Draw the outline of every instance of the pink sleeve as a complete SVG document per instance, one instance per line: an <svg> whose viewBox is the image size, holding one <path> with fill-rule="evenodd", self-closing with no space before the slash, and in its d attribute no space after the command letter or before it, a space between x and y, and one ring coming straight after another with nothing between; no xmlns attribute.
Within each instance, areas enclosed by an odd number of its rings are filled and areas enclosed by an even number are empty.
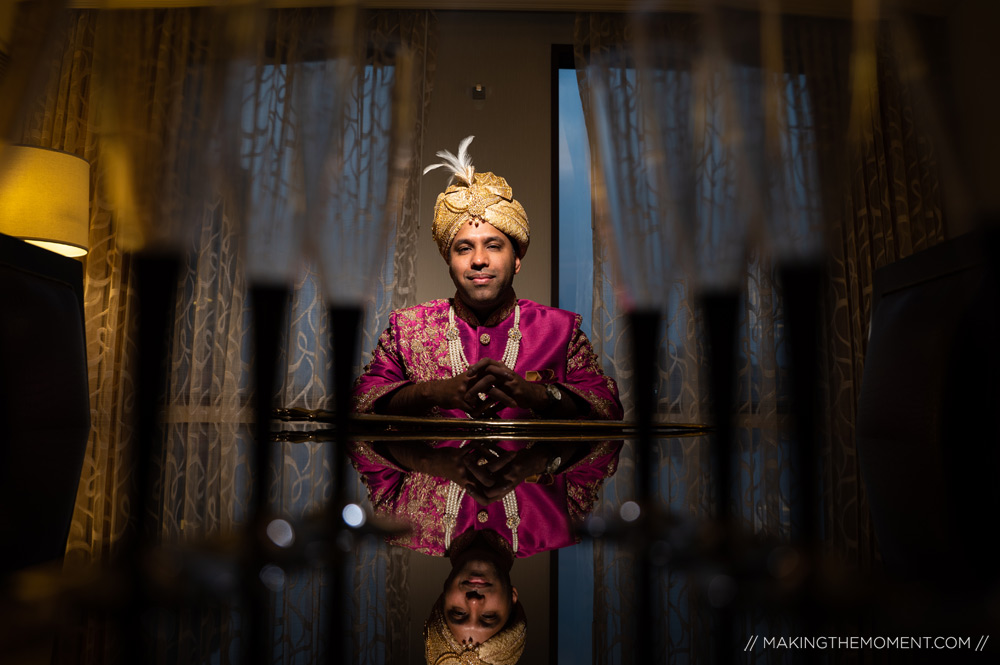
<svg viewBox="0 0 1000 665"><path fill-rule="evenodd" d="M566 379L560 385L571 391L590 405L590 412L587 417L608 420L621 420L623 416L623 409L619 399L617 386L614 380L603 373L598 359L589 340L580 328L581 317L577 315L567 352L567 360Z"/></svg>
<svg viewBox="0 0 1000 665"><path fill-rule="evenodd" d="M571 522L576 523L582 522L591 511L598 497L600 489L605 479L610 477L616 472L620 451L623 445L622 441L605 441L593 445L587 455L562 473L565 478L567 499L567 507Z"/></svg>
<svg viewBox="0 0 1000 665"><path fill-rule="evenodd" d="M406 377L405 366L399 353L395 329L395 317L393 313L390 317L389 327L381 334L371 360L354 384L352 399L352 409L354 413L372 414L376 412L376 402L390 393L411 382Z"/></svg>
<svg viewBox="0 0 1000 665"><path fill-rule="evenodd" d="M348 454L354 467L361 476L367 488L370 501L376 513L388 515L395 514L401 488L407 475L406 471L394 464L376 451L373 444L368 442L350 442L348 449Z"/></svg>
<svg viewBox="0 0 1000 665"><path fill-rule="evenodd" d="M449 481L426 474L404 470L376 450L374 444L367 442L352 442L348 449L348 455L367 488L369 499L375 513L382 517L391 518L406 529L402 532L386 537L389 544L408 548L432 556L444 556L443 516ZM440 442L440 446L457 445L461 442Z"/></svg>

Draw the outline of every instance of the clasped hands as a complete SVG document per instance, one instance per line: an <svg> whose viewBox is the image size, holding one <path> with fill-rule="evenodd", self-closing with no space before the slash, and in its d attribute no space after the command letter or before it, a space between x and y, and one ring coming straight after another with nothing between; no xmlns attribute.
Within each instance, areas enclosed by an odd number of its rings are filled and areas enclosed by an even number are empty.
<svg viewBox="0 0 1000 665"><path fill-rule="evenodd" d="M479 361L457 376L423 384L430 393L430 401L442 408L463 410L473 418L490 417L502 408L517 407L528 409L537 409L544 406L548 400L545 388L542 384L529 382L515 372L496 360L487 358Z"/></svg>
<svg viewBox="0 0 1000 665"><path fill-rule="evenodd" d="M515 451L498 449L483 443L473 442L463 448L434 448L431 474L447 478L460 486L479 504L485 506L502 498L531 475L543 473L548 463L548 456L543 447L525 448Z"/></svg>

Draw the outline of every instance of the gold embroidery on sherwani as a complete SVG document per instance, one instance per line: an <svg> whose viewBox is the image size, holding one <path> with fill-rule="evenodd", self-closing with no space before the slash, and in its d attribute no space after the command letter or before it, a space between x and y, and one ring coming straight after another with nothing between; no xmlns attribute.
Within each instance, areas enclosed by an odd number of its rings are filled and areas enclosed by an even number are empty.
<svg viewBox="0 0 1000 665"><path fill-rule="evenodd" d="M361 473L357 460L352 457L352 463L359 472L367 488L369 499L376 513L392 516L393 512L391 508L395 497L388 486L382 489L374 488L367 483L367 476ZM362 458L374 465L384 466L405 474L405 471L374 450L372 442L349 442L349 449L352 454Z"/></svg>
<svg viewBox="0 0 1000 665"><path fill-rule="evenodd" d="M378 453L374 448L372 442L357 441L359 442L349 442L349 448L351 452L378 466L384 466L397 471L406 472L403 468L395 464L388 458Z"/></svg>
<svg viewBox="0 0 1000 665"><path fill-rule="evenodd" d="M582 466L591 466L596 459L612 453L617 444L610 441L602 441L591 446L590 452L567 468L563 473L568 473Z"/></svg>
<svg viewBox="0 0 1000 665"><path fill-rule="evenodd" d="M352 409L358 413L374 413L374 404L383 396L403 385L404 381L394 382L394 383L378 385L362 393L356 393L352 395ZM366 374L375 363L384 363L393 358L398 358L399 354L398 347L390 329L386 329L380 336L377 344L372 353L372 359L366 367L362 375ZM360 375L355 382L356 387L361 381L362 377Z"/></svg>
<svg viewBox="0 0 1000 665"><path fill-rule="evenodd" d="M596 501L605 478L612 476L617 468L617 458L615 458L607 465L607 475L587 482L579 483L570 481L571 476L567 476L566 488L567 494L567 511L572 523L581 523L591 511ZM589 453L569 467L564 473L569 474L574 470L582 466L592 466L597 459L613 453L617 443L609 441L603 441L592 446Z"/></svg>
<svg viewBox="0 0 1000 665"><path fill-rule="evenodd" d="M435 556L442 556L444 552L431 549L436 544L444 543L444 529L441 519L446 499L447 483L436 477L416 472L410 472L404 480L399 494L407 498L399 502L395 516L404 519L411 527L410 533L388 539L388 543L411 548L424 554Z"/></svg>
<svg viewBox="0 0 1000 665"><path fill-rule="evenodd" d="M600 483L589 483L585 485L578 485L567 483L567 510L571 523L577 524L582 523L589 513L591 508L596 500Z"/></svg>
<svg viewBox="0 0 1000 665"><path fill-rule="evenodd" d="M438 515L442 512L446 483L430 475L405 470L377 452L371 442L354 442L350 444L351 453L374 465L387 467L404 474L400 484L377 489L367 483L367 477L363 475L371 504L376 514L405 522L411 528L411 532L386 538L389 544L407 547L428 555L441 556L442 552L426 547L415 547L414 543L437 543L443 541L443 532ZM359 462L352 458L352 462L357 470ZM432 442L425 445L433 446Z"/></svg>
<svg viewBox="0 0 1000 665"><path fill-rule="evenodd" d="M372 353L372 358L355 383L356 387L375 364L399 366L405 373L405 380L373 386L365 391L352 395L352 406L355 412L372 413L378 400L408 382L422 382L447 377L447 345L440 332L444 325L444 316L432 308L448 303L444 300L435 300L420 306L398 310L391 315L389 327L380 335L378 343ZM411 357L408 362L403 359L404 350Z"/></svg>
<svg viewBox="0 0 1000 665"><path fill-rule="evenodd" d="M575 315L573 331L567 349L567 376L580 371L602 376L609 391L613 393L615 389L615 384L611 378L603 374L598 357L594 352L592 346L580 327L582 323L582 315ZM594 415L601 419L612 419L616 404L611 400L601 396L590 390L568 384L563 386L571 391L589 404Z"/></svg>
<svg viewBox="0 0 1000 665"><path fill-rule="evenodd" d="M425 305L402 310L406 315L406 322L397 321L397 327L394 333L410 352L409 362L400 362L406 369L408 377L412 382L421 382L439 379L447 376L447 345L442 333L447 318L435 308L447 302L443 300L435 300Z"/></svg>
<svg viewBox="0 0 1000 665"><path fill-rule="evenodd" d="M592 410L592 414L600 419L613 419L614 401L600 396L592 391L584 389L571 385L560 384L560 386L574 393L590 405Z"/></svg>
<svg viewBox="0 0 1000 665"><path fill-rule="evenodd" d="M374 413L374 406L376 402L384 396L400 387L407 382L401 381L388 384L384 384L373 387L365 393L352 396L352 408L355 413Z"/></svg>

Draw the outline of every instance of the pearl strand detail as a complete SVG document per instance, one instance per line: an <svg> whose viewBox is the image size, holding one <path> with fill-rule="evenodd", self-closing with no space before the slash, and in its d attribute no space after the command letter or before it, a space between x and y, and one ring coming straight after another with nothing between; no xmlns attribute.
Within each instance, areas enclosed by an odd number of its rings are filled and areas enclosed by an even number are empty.
<svg viewBox="0 0 1000 665"><path fill-rule="evenodd" d="M517 499L513 490L508 493L502 499L507 519L506 524L512 533L512 549L515 554L518 550L518 529L520 522Z"/></svg>
<svg viewBox="0 0 1000 665"><path fill-rule="evenodd" d="M465 491L452 481L449 484L446 502L446 510L444 518L445 532L445 550L447 551L450 546L452 534L457 523L457 517L462 499L465 495Z"/></svg>
<svg viewBox="0 0 1000 665"><path fill-rule="evenodd" d="M465 372L468 368L469 364L462 345L459 331L455 322L454 306L450 306L448 315L449 323L445 335L448 342L448 355L453 377ZM502 357L501 362L510 369L514 370L519 353L520 342L522 337L519 327L520 315L520 307L516 304L514 312L514 324L507 334L508 338L504 353Z"/></svg>
<svg viewBox="0 0 1000 665"><path fill-rule="evenodd" d="M448 353L453 377L465 372L469 366L461 341L460 334L455 321L454 307L449 308L449 324L445 335L448 342ZM445 530L445 551L450 547L452 535L457 524L457 516L466 491L451 480L448 490L444 520ZM520 317L520 306L515 305L514 324L508 332L508 339L502 359L502 363L513 371L516 364L522 337L519 327ZM502 500L507 518L506 523L512 534L512 549L515 555L518 549L519 506L513 489Z"/></svg>
<svg viewBox="0 0 1000 665"><path fill-rule="evenodd" d="M445 551L449 550L453 533L457 523L457 517L466 492L452 480L449 484L446 502L446 510L443 520L445 527ZM502 498L506 519L506 524L512 534L512 551L516 554L518 550L518 528L520 523L518 502L514 490L512 490Z"/></svg>

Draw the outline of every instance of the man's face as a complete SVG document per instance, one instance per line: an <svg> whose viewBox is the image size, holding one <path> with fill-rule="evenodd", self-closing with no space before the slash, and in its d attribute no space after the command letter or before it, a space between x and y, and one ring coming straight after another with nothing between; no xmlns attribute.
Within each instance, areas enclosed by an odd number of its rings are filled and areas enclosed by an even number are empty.
<svg viewBox="0 0 1000 665"><path fill-rule="evenodd" d="M445 584L443 610L445 621L457 641L464 645L481 644L500 631L506 624L517 600L517 590L510 585L506 573L502 576L494 562L482 557L473 557L464 561L458 569L454 570Z"/></svg>
<svg viewBox="0 0 1000 665"><path fill-rule="evenodd" d="M448 253L449 272L463 302L479 315L487 315L499 306L520 267L520 259L516 256L513 245L509 238L490 224L477 219L462 224L454 239Z"/></svg>

